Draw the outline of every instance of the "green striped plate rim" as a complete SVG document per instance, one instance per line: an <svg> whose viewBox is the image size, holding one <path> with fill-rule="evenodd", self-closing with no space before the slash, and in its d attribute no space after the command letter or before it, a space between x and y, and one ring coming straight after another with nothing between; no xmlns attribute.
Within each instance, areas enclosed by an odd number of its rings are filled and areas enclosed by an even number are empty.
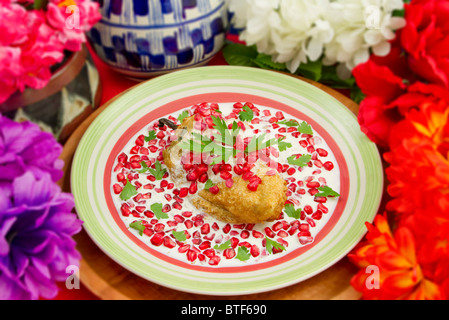
<svg viewBox="0 0 449 320"><path fill-rule="evenodd" d="M383 188L383 173L381 159L376 146L361 132L355 116L345 106L328 94L312 85L288 75L260 69L234 66L208 66L173 72L142 83L116 99L94 120L82 138L73 159L71 185L78 215L84 222L84 228L92 239L110 258L137 275L150 281L170 288L194 293L216 295L235 295L262 292L284 287L307 279L330 267L346 255L362 238L366 232L365 221L371 222L376 214L381 200ZM153 256L125 236L113 219L106 204L103 185L107 157L122 134L139 119L149 112L171 101L194 95L209 94L215 92L233 92L265 97L280 102L297 109L320 124L335 140L344 155L348 167L350 188L345 209L333 229L311 249L295 258L272 267L246 272L205 272L176 266Z"/></svg>

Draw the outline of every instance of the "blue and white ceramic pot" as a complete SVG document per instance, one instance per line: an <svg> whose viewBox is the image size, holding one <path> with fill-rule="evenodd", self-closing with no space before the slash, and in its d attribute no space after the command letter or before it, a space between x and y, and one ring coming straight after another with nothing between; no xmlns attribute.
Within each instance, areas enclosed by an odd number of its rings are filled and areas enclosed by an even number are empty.
<svg viewBox="0 0 449 320"><path fill-rule="evenodd" d="M88 35L93 48L100 58L116 70L130 77L137 78L144 78L188 67L198 66L207 63L221 48L225 40L225 32L228 24L228 20L225 0L99 0L102 16L102 20L93 27Z"/></svg>

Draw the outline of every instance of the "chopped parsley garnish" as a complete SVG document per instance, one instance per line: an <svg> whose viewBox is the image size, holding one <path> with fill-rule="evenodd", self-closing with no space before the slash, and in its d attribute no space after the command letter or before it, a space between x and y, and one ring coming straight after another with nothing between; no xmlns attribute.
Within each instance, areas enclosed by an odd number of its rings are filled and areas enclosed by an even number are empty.
<svg viewBox="0 0 449 320"><path fill-rule="evenodd" d="M285 205L285 212L288 216L292 218L299 219L300 217L301 211L300 207L299 209L295 209L293 204L289 204Z"/></svg>
<svg viewBox="0 0 449 320"><path fill-rule="evenodd" d="M249 107L245 105L242 109L242 111L240 111L238 116L241 121L251 121L254 117L254 112Z"/></svg>
<svg viewBox="0 0 449 320"><path fill-rule="evenodd" d="M285 251L286 250L284 246L281 244L271 239L266 236L265 238L266 240L266 249L270 254L274 253L272 252L273 248L278 249Z"/></svg>
<svg viewBox="0 0 449 320"><path fill-rule="evenodd" d="M287 158L289 164L292 165L296 165L302 167L308 166L307 165L307 163L310 162L312 156L310 155L303 155L296 159L296 155L295 157L294 155Z"/></svg>
<svg viewBox="0 0 449 320"><path fill-rule="evenodd" d="M131 182L126 179L126 184L122 190L120 194L120 199L124 200L125 201L136 195L138 193L135 186L132 185Z"/></svg>
<svg viewBox="0 0 449 320"><path fill-rule="evenodd" d="M155 165L155 169L154 169L147 167L147 169L156 179L157 180L162 180L163 177L167 170L164 168L163 170L161 164L158 160L156 160Z"/></svg>
<svg viewBox="0 0 449 320"><path fill-rule="evenodd" d="M154 139L156 139L156 132L154 130L150 130L152 131L149 131L148 136L144 137L144 139L146 142L150 141Z"/></svg>
<svg viewBox="0 0 449 320"><path fill-rule="evenodd" d="M292 144L290 143L282 141L286 139L287 138L283 137L278 139L278 145L279 151L284 151L288 148L292 147Z"/></svg>
<svg viewBox="0 0 449 320"><path fill-rule="evenodd" d="M130 223L130 227L139 231L139 235L143 236L143 231L145 230L145 226L142 221L137 221Z"/></svg>
<svg viewBox="0 0 449 320"><path fill-rule="evenodd" d="M182 122L185 118L189 116L189 112L186 110L185 110L179 114L177 118L180 123L182 123Z"/></svg>
<svg viewBox="0 0 449 320"><path fill-rule="evenodd" d="M162 209L163 206L162 203L155 203L150 206L151 210L154 214L157 219L167 219L169 218L168 214L163 212Z"/></svg>
<svg viewBox="0 0 449 320"><path fill-rule="evenodd" d="M306 134L313 135L313 131L310 124L309 124L305 121L300 122L302 123L298 123L298 121L292 119L290 120L284 120L276 122L279 124L285 125L289 127L297 127L297 130L301 133Z"/></svg>
<svg viewBox="0 0 449 320"><path fill-rule="evenodd" d="M181 241L185 241L186 239L186 235L184 231L178 231L172 230L172 233L176 240Z"/></svg>
<svg viewBox="0 0 449 320"><path fill-rule="evenodd" d="M245 261L249 259L250 259L251 255L247 247L243 246L239 246L236 257L235 258L241 261Z"/></svg>
<svg viewBox="0 0 449 320"><path fill-rule="evenodd" d="M316 197L337 197L341 195L335 191L331 188L327 186L320 186L322 187L318 187L318 190L322 192L320 193L315 194Z"/></svg>
<svg viewBox="0 0 449 320"><path fill-rule="evenodd" d="M224 250L231 247L231 240L227 240L227 241L219 245L218 244L214 246L214 249L219 250Z"/></svg>

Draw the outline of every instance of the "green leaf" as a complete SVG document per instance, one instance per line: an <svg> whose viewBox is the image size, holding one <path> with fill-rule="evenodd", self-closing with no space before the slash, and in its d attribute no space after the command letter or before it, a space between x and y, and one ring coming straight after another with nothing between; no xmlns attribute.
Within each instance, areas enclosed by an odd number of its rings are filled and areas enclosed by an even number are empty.
<svg viewBox="0 0 449 320"><path fill-rule="evenodd" d="M144 229L145 231L145 226L144 226L142 221L137 221L130 223L130 225L129 226L134 229L138 230L140 235L142 236L143 234Z"/></svg>
<svg viewBox="0 0 449 320"><path fill-rule="evenodd" d="M239 112L239 119L243 121L250 121L252 120L254 116L254 112L247 106L245 106L241 109L243 110Z"/></svg>
<svg viewBox="0 0 449 320"><path fill-rule="evenodd" d="M278 145L279 151L284 151L288 148L292 147L292 144L287 142L282 141L287 138L283 137L278 139Z"/></svg>
<svg viewBox="0 0 449 320"><path fill-rule="evenodd" d="M266 240L266 249L271 255L272 253L273 248L279 249L284 251L286 250L284 246L281 244L271 239L266 236L265 238Z"/></svg>
<svg viewBox="0 0 449 320"><path fill-rule="evenodd" d="M212 181L211 179L208 179L205 184L204 187L207 191L208 190L215 185Z"/></svg>
<svg viewBox="0 0 449 320"><path fill-rule="evenodd" d="M287 71L287 68L285 63L281 63L275 62L273 61L272 56L266 54L260 53L259 53L256 58L251 61L261 68L273 70L283 71Z"/></svg>
<svg viewBox="0 0 449 320"><path fill-rule="evenodd" d="M181 124L182 122L185 118L189 116L189 112L186 110L185 110L180 114L179 114L177 118L180 122Z"/></svg>
<svg viewBox="0 0 449 320"><path fill-rule="evenodd" d="M172 233L176 240L181 241L185 241L186 239L186 235L184 231L178 231L172 230Z"/></svg>
<svg viewBox="0 0 449 320"><path fill-rule="evenodd" d="M328 186L320 186L322 187L318 187L318 190L323 192L315 194L316 197L337 197L341 195Z"/></svg>
<svg viewBox="0 0 449 320"><path fill-rule="evenodd" d="M296 72L297 73L307 78L315 81L319 81L321 79L322 75L322 64L321 59L316 60L318 61L309 61L306 63L301 63Z"/></svg>
<svg viewBox="0 0 449 320"><path fill-rule="evenodd" d="M157 179L155 180L162 180L163 177L167 170L164 168L163 170L161 164L158 159L157 161L156 159L155 168L156 169L148 168L148 169L152 175Z"/></svg>
<svg viewBox="0 0 449 320"><path fill-rule="evenodd" d="M289 164L298 166L303 167L307 166L307 164L311 159L311 155L303 155L297 159L296 158L294 155L287 158Z"/></svg>
<svg viewBox="0 0 449 320"><path fill-rule="evenodd" d="M255 46L248 46L241 44L235 43L231 43L233 44L228 44L223 48L222 52L224 57L226 61L229 65L233 65L253 67L257 67L257 65L252 61L257 57L258 53Z"/></svg>
<svg viewBox="0 0 449 320"><path fill-rule="evenodd" d="M131 184L131 182L126 179L127 183L126 184L122 190L120 194L120 199L124 200L125 201L136 195L138 193L135 186Z"/></svg>
<svg viewBox="0 0 449 320"><path fill-rule="evenodd" d="M298 131L304 134L306 134L313 135L313 131L310 124L308 124L305 120L298 125Z"/></svg>
<svg viewBox="0 0 449 320"><path fill-rule="evenodd" d="M218 244L214 246L214 249L219 250L224 250L231 247L231 240L227 240L227 241L219 245Z"/></svg>
<svg viewBox="0 0 449 320"><path fill-rule="evenodd" d="M299 219L300 217L301 211L300 207L299 209L295 209L294 205L292 204L287 204L284 209L285 213L290 217L292 218Z"/></svg>
<svg viewBox="0 0 449 320"><path fill-rule="evenodd" d="M156 139L156 132L153 130L149 131L149 132L148 136L144 137L144 140L147 142L151 140Z"/></svg>
<svg viewBox="0 0 449 320"><path fill-rule="evenodd" d="M298 121L293 119L289 119L291 120L282 120L277 122L277 124L281 124L285 125L289 127L295 127L299 125Z"/></svg>
<svg viewBox="0 0 449 320"><path fill-rule="evenodd" d="M38 10L43 9L46 7L49 1L50 0L35 0L34 3L34 9Z"/></svg>
<svg viewBox="0 0 449 320"><path fill-rule="evenodd" d="M251 255L247 247L243 246L239 246L237 254L235 258L241 261L245 261L249 259Z"/></svg>
<svg viewBox="0 0 449 320"><path fill-rule="evenodd" d="M162 203L155 203L150 206L151 210L155 215L157 219L168 219L169 217L167 214L167 213L162 212L162 207L163 207Z"/></svg>

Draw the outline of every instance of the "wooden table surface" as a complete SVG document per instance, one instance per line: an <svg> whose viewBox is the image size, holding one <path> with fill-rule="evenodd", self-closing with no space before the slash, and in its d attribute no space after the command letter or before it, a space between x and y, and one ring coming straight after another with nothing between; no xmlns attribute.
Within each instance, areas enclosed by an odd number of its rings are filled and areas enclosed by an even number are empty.
<svg viewBox="0 0 449 320"><path fill-rule="evenodd" d="M227 299L256 300L291 300L360 299L360 294L353 289L348 282L358 269L344 258L326 270L315 276L299 283L284 288L262 293L236 296L212 296L187 293L167 288L156 284L142 278L125 269L107 256L101 249L97 247L84 230L74 236L78 249L82 256L80 267L80 279L82 284L101 299L160 300L164 299L171 300L223 300ZM73 156L80 140L84 133L92 122L116 97L99 108L77 128L65 144L61 157L65 162L64 176L60 183L64 191L70 192L70 170ZM358 114L358 105L342 94L319 83L297 77L316 86L334 97L351 110L354 114Z"/></svg>

